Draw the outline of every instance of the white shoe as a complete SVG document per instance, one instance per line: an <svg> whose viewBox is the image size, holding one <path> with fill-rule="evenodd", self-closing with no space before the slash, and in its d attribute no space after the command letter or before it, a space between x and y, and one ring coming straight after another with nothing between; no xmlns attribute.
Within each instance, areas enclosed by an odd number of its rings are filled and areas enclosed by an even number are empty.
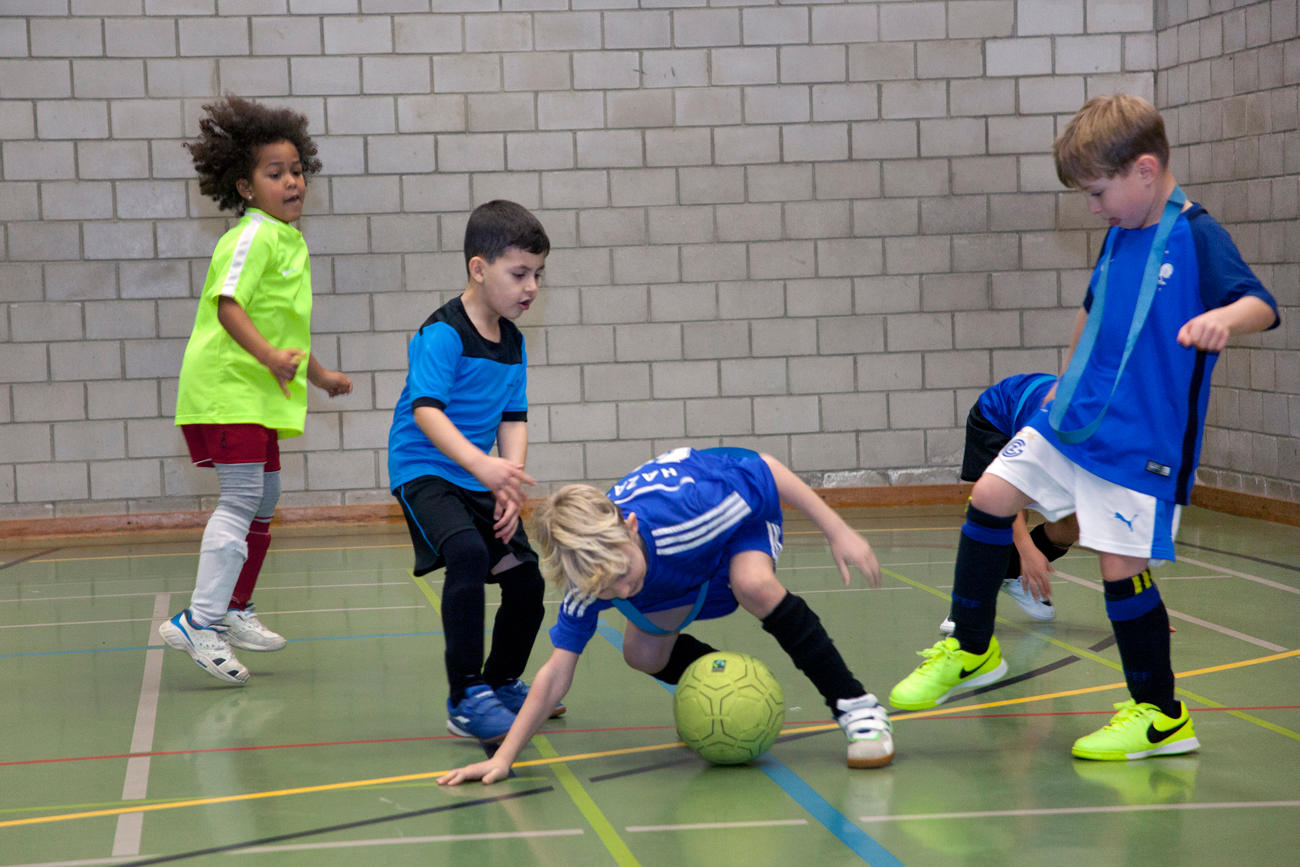
<svg viewBox="0 0 1300 867"><path fill-rule="evenodd" d="M955 624L951 617L946 617L941 623L939 627L939 631L944 634L950 636L955 632Z"/></svg>
<svg viewBox="0 0 1300 867"><path fill-rule="evenodd" d="M226 627L222 625L199 627L191 621L190 612L186 609L160 625L158 631L163 640L168 646L188 653L197 664L214 677L230 683L243 684L249 677L249 672L236 658L225 635Z"/></svg>
<svg viewBox="0 0 1300 867"><path fill-rule="evenodd" d="M285 647L286 639L268 628L258 618L253 605L249 604L245 610L229 609L222 620L227 629L226 636L233 647L254 651L275 651Z"/></svg>
<svg viewBox="0 0 1300 867"><path fill-rule="evenodd" d="M852 699L839 699L836 703L836 720L848 737L847 764L849 768L874 768L886 766L892 761L894 754L892 727L886 711L871 693Z"/></svg>
<svg viewBox="0 0 1300 867"><path fill-rule="evenodd" d="M1021 580L1017 578L1004 581L1001 589L1012 598L1024 613L1034 620L1044 622L1053 620L1056 615L1055 609L1050 600L1039 600L1023 587Z"/></svg>

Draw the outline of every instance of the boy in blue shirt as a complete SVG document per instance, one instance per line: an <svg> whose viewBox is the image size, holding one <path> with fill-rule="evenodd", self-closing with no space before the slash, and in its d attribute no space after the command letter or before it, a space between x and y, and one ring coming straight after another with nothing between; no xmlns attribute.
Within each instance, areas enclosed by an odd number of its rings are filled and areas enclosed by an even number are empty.
<svg viewBox="0 0 1300 867"><path fill-rule="evenodd" d="M880 570L870 546L799 478L774 458L743 449L678 449L664 454L627 474L605 494L588 485L567 485L550 496L532 515L547 577L566 591L551 637L555 649L534 680L532 691L508 736L492 758L447 773L438 782L452 785L477 778L487 784L506 777L514 760L571 684L580 654L595 633L600 611L615 606L629 619L623 637L623 656L631 667L674 685L693 661L715 649L682 631L693 619L722 617L742 606L757 618L820 692L848 737L847 764L858 769L889 765L894 753L891 728L886 712L852 675L817 617L800 597L787 591L775 578L775 563L782 545L782 499L808 516L827 537L833 559L847 587L850 563L866 574L872 587L880 587Z"/></svg>
<svg viewBox="0 0 1300 867"><path fill-rule="evenodd" d="M1050 520L1075 512L1081 545L1098 551L1107 614L1112 624L1130 695L1105 727L1074 742L1073 755L1085 759L1121 761L1191 751L1200 747L1186 706L1175 697L1167 612L1149 569L1174 558L1173 538L1194 481L1213 365L1232 336L1265 330L1278 324L1276 302L1243 261L1227 233L1200 206L1186 200L1169 169L1169 147L1160 113L1140 98L1116 94L1087 101L1053 145L1058 176L1065 185L1085 192L1091 212L1107 218L1111 228L1074 326L1065 370L1047 406L1005 447L974 486L959 544L953 591L955 634L921 653L927 660L894 688L889 699L896 708L931 708L959 689L994 682L1007 671L993 632L998 585L1011 549L1013 516L1030 505Z"/></svg>
<svg viewBox="0 0 1300 867"><path fill-rule="evenodd" d="M998 454L1039 409L1056 382L1054 374L1034 373L1008 376L982 392L968 413L963 460L960 477L962 481L975 482ZM1030 618L1045 622L1055 619L1055 609L1051 601L1050 575L1054 571L1050 564L1066 554L1078 537L1078 529L1073 514L1029 529L1025 511L1016 516L1013 526L1014 547L1009 557L1002 588ZM939 626L942 633L952 635L955 626L951 613Z"/></svg>
<svg viewBox="0 0 1300 867"><path fill-rule="evenodd" d="M526 356L523 337L514 322L535 300L550 244L537 217L516 203L498 200L478 206L471 214L465 230L464 254L468 276L464 292L432 313L409 342L409 374L395 408L388 444L388 479L405 517L415 552L414 574L418 576L446 566L441 609L449 690L447 727L453 734L492 742L506 735L528 689L520 680L543 616L544 584L519 516L524 486L535 482L524 470L527 447ZM490 652L484 662L484 609L486 583L498 584L502 602L495 618Z"/></svg>

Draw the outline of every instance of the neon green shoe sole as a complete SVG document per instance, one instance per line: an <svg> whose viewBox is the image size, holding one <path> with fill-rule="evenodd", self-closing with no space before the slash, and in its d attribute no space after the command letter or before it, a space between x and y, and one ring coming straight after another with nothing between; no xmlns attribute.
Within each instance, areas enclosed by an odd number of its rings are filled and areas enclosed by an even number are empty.
<svg viewBox="0 0 1300 867"><path fill-rule="evenodd" d="M899 709L914 710L932 708L950 698L958 689L985 685L999 680L1007 671L1007 664L1001 659L1000 647L996 638L992 638L985 654L974 654L963 651L955 638L947 637L929 648L917 653L927 660L894 687L889 698L891 705Z"/></svg>
<svg viewBox="0 0 1300 867"><path fill-rule="evenodd" d="M1098 731L1080 738L1073 744L1072 753L1077 758L1101 761L1126 761L1162 755L1182 754L1198 749L1200 745L1186 703L1182 704L1181 716L1174 718L1164 715L1155 705L1147 703L1139 704L1131 699L1114 705L1117 711L1108 724Z"/></svg>

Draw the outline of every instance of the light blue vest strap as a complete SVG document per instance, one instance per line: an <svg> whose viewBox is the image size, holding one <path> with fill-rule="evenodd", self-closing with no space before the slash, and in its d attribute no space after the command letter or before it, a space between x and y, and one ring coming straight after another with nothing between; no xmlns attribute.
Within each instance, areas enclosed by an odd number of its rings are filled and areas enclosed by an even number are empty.
<svg viewBox="0 0 1300 867"><path fill-rule="evenodd" d="M1055 379L1056 377L1050 374L1040 374L1027 381L1013 413L1011 419L1013 427L1017 425L1016 420L1019 418L1024 405L1032 392L1036 389L1038 385L1046 380ZM1012 431L1013 435L1017 431Z"/></svg>
<svg viewBox="0 0 1300 867"><path fill-rule="evenodd" d="M626 599L615 599L611 600L612 605L618 610L633 624L646 633L653 635L668 635L679 632L696 619L706 600L710 584L707 580L700 588L693 607L682 622L675 629L665 629L651 622L646 615L637 609Z"/></svg>
<svg viewBox="0 0 1300 867"><path fill-rule="evenodd" d="M1093 303L1079 341L1066 371L1061 377L1049 416L1049 423L1060 441L1067 444L1077 444L1090 438L1100 426L1118 387L1126 365L1151 308L1157 290L1159 274L1168 238L1186 200L1180 188L1176 185L1166 203L1150 248L1124 350L1106 401L1093 420L1079 428L1065 430L1061 427L1073 396L1093 350L1102 322L1114 242L1119 230L1113 228L1108 234L1104 246L1097 285L1093 293Z"/></svg>

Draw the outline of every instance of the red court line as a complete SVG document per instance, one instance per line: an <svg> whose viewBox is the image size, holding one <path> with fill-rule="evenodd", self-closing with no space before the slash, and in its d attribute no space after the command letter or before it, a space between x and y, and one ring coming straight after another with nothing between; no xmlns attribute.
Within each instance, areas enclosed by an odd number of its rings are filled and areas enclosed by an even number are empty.
<svg viewBox="0 0 1300 867"><path fill-rule="evenodd" d="M450 735L440 735L267 745L96 755L20 760L0 762L0 767L108 760L118 760L142 757L180 756L251 751L293 749L431 741L457 741L466 739ZM947 719L979 719L1113 714L1113 710L1033 712L956 715L921 717L909 721L941 721ZM669 725L641 726L547 730L543 733L549 736L576 734L668 730L676 728ZM1300 705L1278 705L1274 706L1250 706L1189 708L1190 712L1300 710ZM813 721L786 722L785 727L796 728L830 723Z"/></svg>

